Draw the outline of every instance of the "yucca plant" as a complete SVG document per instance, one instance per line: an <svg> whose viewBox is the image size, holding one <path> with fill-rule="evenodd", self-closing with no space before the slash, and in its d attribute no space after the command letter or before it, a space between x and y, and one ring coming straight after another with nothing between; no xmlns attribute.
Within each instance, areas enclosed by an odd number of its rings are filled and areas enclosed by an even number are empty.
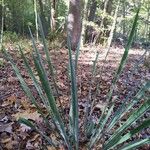
<svg viewBox="0 0 150 150"><path fill-rule="evenodd" d="M134 21L130 35L121 61L115 76L112 82L112 85L109 92L107 96L107 105L102 112L101 116L98 120L98 124L96 124L89 119L91 115L88 110L86 116L85 130L86 140L84 147L88 149L93 149L95 146L100 145L99 149L105 150L114 149L126 150L130 149L134 149L144 144L150 143L150 137L140 140L127 143L126 141L145 128L150 127L150 119L144 121L139 125L135 128L129 131L128 130L135 121L136 121L145 113L150 109L150 97L146 96L146 94L150 89L150 81L145 82L145 83L137 93L131 100L127 97L125 102L112 114L115 102L116 101L112 101L112 95L116 84L126 62L134 34L138 19L139 9L137 10ZM76 149L76 150L80 149L80 144L81 142L79 138L80 136L78 107L77 88L76 77L77 79L77 64L79 52L79 46L77 49L76 57L75 61L73 60L70 42L70 38L68 36L69 69L70 78L71 84L71 97L69 119L69 125L64 123L64 121L62 117L64 112L59 110L56 103L53 93L51 85L49 82L38 48L36 46L35 41L30 30L30 32L32 39L34 52L33 55L34 64L40 80L40 84L35 76L29 64L27 59L23 53L22 49L23 48L19 47L20 52L26 68L32 80L41 100L45 107L50 117L50 119L44 114L43 110L34 97L30 89L24 80L19 71L19 70L10 55L4 49L4 53L6 57L10 62L20 82L23 89L28 97L35 106L37 110L42 116L44 121L48 128L52 128L51 127L52 122L57 132L59 133L60 137L64 142L64 148L69 150ZM52 138L45 133L39 130L35 123L23 118L20 118L19 121L39 132L42 137L51 145L55 147L60 147L58 146L63 144L58 142L59 143L54 142ZM39 25L47 61L49 66L49 68L55 88L57 87L55 80L55 76L52 65L42 28L42 25L39 18ZM116 125L128 112L128 119L121 124L117 129ZM136 109L130 110L142 99L145 101ZM95 73L96 63L98 59L98 54L93 65L93 74Z"/></svg>

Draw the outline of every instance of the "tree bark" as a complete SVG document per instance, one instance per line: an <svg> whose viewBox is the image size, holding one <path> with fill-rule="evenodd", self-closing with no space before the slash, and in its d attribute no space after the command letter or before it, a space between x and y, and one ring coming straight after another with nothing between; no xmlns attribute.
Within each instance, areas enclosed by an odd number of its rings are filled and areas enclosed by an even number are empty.
<svg viewBox="0 0 150 150"><path fill-rule="evenodd" d="M127 34L125 32L125 27L126 23L125 25L125 20L126 12L125 14L126 8L125 9L126 5L125 7L125 1L123 1L122 4L123 17L123 35Z"/></svg>
<svg viewBox="0 0 150 150"><path fill-rule="evenodd" d="M36 32L36 39L38 42L38 25L37 12L37 4L36 0L34 0L34 7L35 19Z"/></svg>
<svg viewBox="0 0 150 150"><path fill-rule="evenodd" d="M88 19L89 23L90 21L94 22L96 10L97 8L97 0L93 0L91 5L90 8ZM94 39L93 36L94 38L93 34L94 32L93 27L89 26L88 25L86 30L85 37L85 41L88 42L93 42Z"/></svg>
<svg viewBox="0 0 150 150"><path fill-rule="evenodd" d="M102 8L103 8L103 14L101 19L100 28L101 29L103 30L99 31L99 34L98 32L94 40L94 44L96 43L100 43L98 42L105 44L106 40L109 35L109 32L111 32L107 30L108 28L108 26L110 23L109 19L106 17L106 13L107 15L111 15L112 10L113 0L108 0L104 1Z"/></svg>
<svg viewBox="0 0 150 150"><path fill-rule="evenodd" d="M95 0L93 0L91 5L89 14L88 19L88 21L94 21L96 10L97 5L97 1Z"/></svg>
<svg viewBox="0 0 150 150"><path fill-rule="evenodd" d="M86 34L86 26L85 21L87 20L88 14L87 16L88 12L88 7L87 9L89 0L82 0L82 8L83 6L82 15L82 28L81 37L81 41L80 45L82 48L85 42Z"/></svg>
<svg viewBox="0 0 150 150"><path fill-rule="evenodd" d="M1 13L1 19L0 17L1 21L1 28L0 41L0 49L1 51L3 41L3 37L4 23L4 0L2 0L1 11L0 9Z"/></svg>
<svg viewBox="0 0 150 150"><path fill-rule="evenodd" d="M104 14L112 15L111 14L112 10L113 0L107 0L104 5ZM106 17L104 17L103 20L103 24L104 28L108 28L109 23L109 19ZM107 32L106 35L109 35L109 32Z"/></svg>
<svg viewBox="0 0 150 150"><path fill-rule="evenodd" d="M81 5L80 6L81 2L80 0L70 0L69 12L68 19L68 24L67 28L68 32L67 30L68 33L67 33L70 39L71 43L71 48L74 52L76 50L80 41L82 27L81 24L81 7L80 9Z"/></svg>
<svg viewBox="0 0 150 150"><path fill-rule="evenodd" d="M40 16L43 28L43 30L46 37L48 34L48 28L49 26L44 13L44 9L42 0L38 0L39 4L40 11L41 15Z"/></svg>

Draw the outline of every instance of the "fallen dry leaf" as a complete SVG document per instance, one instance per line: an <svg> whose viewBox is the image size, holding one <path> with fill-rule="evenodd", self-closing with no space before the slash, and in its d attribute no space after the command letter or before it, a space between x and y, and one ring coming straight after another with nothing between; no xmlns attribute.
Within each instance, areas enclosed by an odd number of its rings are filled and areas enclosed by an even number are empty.
<svg viewBox="0 0 150 150"><path fill-rule="evenodd" d="M24 109L28 109L31 108L32 105L31 104L28 100L25 100L25 98L21 98L21 105L22 105Z"/></svg>
<svg viewBox="0 0 150 150"><path fill-rule="evenodd" d="M8 97L7 100L4 101L1 106L4 107L14 104L15 104L17 98L15 97L17 96L12 95Z"/></svg>
<svg viewBox="0 0 150 150"><path fill-rule="evenodd" d="M47 149L50 150L56 150L56 148L52 146L47 146Z"/></svg>
<svg viewBox="0 0 150 150"><path fill-rule="evenodd" d="M9 141L10 143L12 139L11 138L7 138L5 139L1 139L1 143L4 144L8 143Z"/></svg>
<svg viewBox="0 0 150 150"><path fill-rule="evenodd" d="M36 140L36 139L40 137L40 136L41 135L37 134L29 141L32 142Z"/></svg>
<svg viewBox="0 0 150 150"><path fill-rule="evenodd" d="M3 132L12 133L12 124L14 123L9 123L7 124L0 124L0 132Z"/></svg>
<svg viewBox="0 0 150 150"><path fill-rule="evenodd" d="M27 142L26 146L26 150L27 149L29 150L34 149L33 143L32 145L30 142Z"/></svg>
<svg viewBox="0 0 150 150"><path fill-rule="evenodd" d="M14 146L19 144L18 143L17 141L11 141L7 143L5 144L7 145L5 145L8 150L14 149Z"/></svg>
<svg viewBox="0 0 150 150"><path fill-rule="evenodd" d="M24 124L19 125L21 126L21 131L23 132L27 132L32 129L28 126Z"/></svg>
<svg viewBox="0 0 150 150"><path fill-rule="evenodd" d="M13 77L11 75L8 79L9 84L10 83L14 83L18 81L18 78L17 77Z"/></svg>
<svg viewBox="0 0 150 150"><path fill-rule="evenodd" d="M41 118L39 113L37 111L33 112L32 112L29 110L23 112L19 112L11 116L15 117L16 120L20 119L18 118L23 118L28 119L39 122L42 122L42 118Z"/></svg>

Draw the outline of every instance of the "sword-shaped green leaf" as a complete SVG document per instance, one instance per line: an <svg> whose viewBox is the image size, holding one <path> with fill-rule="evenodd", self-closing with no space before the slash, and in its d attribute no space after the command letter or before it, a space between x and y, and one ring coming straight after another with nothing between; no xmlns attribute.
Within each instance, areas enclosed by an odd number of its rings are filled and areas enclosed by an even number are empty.
<svg viewBox="0 0 150 150"><path fill-rule="evenodd" d="M121 150L134 150L139 147L146 144L150 144L150 138L146 138L146 139L136 141L132 142L131 142L128 144L118 149Z"/></svg>
<svg viewBox="0 0 150 150"><path fill-rule="evenodd" d="M103 133L101 132L104 132L104 128L107 122L109 117L110 117L112 110L113 112L114 105L115 104L113 104L108 111L106 116L104 118L100 118L99 121L98 126L97 124L97 128L95 132L95 133L91 138L89 147L92 148L92 147L101 137Z"/></svg>
<svg viewBox="0 0 150 150"><path fill-rule="evenodd" d="M38 59L33 55L33 58L35 65L37 71L42 85L43 89L45 92L47 96L49 105L51 109L51 111L53 115L56 125L58 128L60 132L60 133L64 139L69 149L70 149L69 139L68 138L65 130L64 125L61 118L59 111L58 111L54 97L52 93L51 86L50 87L49 82L44 68Z"/></svg>
<svg viewBox="0 0 150 150"><path fill-rule="evenodd" d="M76 76L75 65L72 58L72 53L70 39L68 36L67 43L68 41L68 45L69 61L70 68L71 80L71 94L72 98L71 99L70 114L70 122L72 134L74 142L73 143L75 144L76 148L76 150L78 150L79 138L78 140L79 133L79 129L78 125L79 127L78 118L79 120L78 111L78 104L77 91Z"/></svg>
<svg viewBox="0 0 150 150"><path fill-rule="evenodd" d="M50 145L55 146L57 145L52 141L52 139L51 138L47 136L42 132L30 121L24 118L19 118L19 120L18 121L23 124L25 124L25 125L30 127L31 128L35 130L43 137L44 137L44 138Z"/></svg>
<svg viewBox="0 0 150 150"><path fill-rule="evenodd" d="M118 79L119 78L124 66L125 66L126 61L128 56L129 50L131 46L134 36L137 25L138 18L140 9L140 7L139 7L135 16L134 23L133 22L132 30L131 30L127 44L125 48L125 50L120 63L115 76L112 82L112 85L108 94L108 102L111 101L112 96L114 89L115 86Z"/></svg>
<svg viewBox="0 0 150 150"><path fill-rule="evenodd" d="M46 108L48 105L47 100L44 96L41 88L36 78L35 77L35 76L28 62L26 57L25 57L21 47L19 46L20 53L23 60L26 68L34 84L34 85L37 90L40 97L42 101Z"/></svg>
<svg viewBox="0 0 150 150"><path fill-rule="evenodd" d="M108 140L104 145L104 150L108 150L110 148L116 143L119 141L122 135L126 130L128 128L132 125L133 121L134 122L141 117L144 113L150 109L150 99L145 102L144 103L140 108L133 112L132 113L125 123L119 128L115 131L115 132Z"/></svg>
<svg viewBox="0 0 150 150"><path fill-rule="evenodd" d="M115 145L113 146L115 146L124 142L132 137L139 132L145 128L150 127L150 119L143 121L142 124L130 131L128 131L130 132L126 134L122 137L121 138L116 144L115 142Z"/></svg>
<svg viewBox="0 0 150 150"><path fill-rule="evenodd" d="M110 122L109 127L108 125L107 131L108 131L113 128L113 127L121 118L123 116L138 102L139 102L139 101L144 95L146 90L147 92L147 89L150 89L150 81L148 81L148 82L143 85L143 86L131 101L130 103L126 104L126 102L122 103L122 104L115 113L111 121Z"/></svg>

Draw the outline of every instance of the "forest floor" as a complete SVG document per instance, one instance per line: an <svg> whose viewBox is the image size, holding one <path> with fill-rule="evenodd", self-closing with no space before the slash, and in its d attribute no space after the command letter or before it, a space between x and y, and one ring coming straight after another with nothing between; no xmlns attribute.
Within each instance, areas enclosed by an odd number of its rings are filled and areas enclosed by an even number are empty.
<svg viewBox="0 0 150 150"><path fill-rule="evenodd" d="M50 150L55 149L46 145L45 147L45 143L38 133L32 130L28 127L17 122L18 118L21 116L36 122L41 130L47 132L47 128L43 124L42 118L40 116L37 112L34 106L31 104L21 88L18 80L10 64L4 60L4 62L0 69L0 150L14 150L18 149L20 150L25 149L29 150L40 149L46 149ZM110 50L107 61L104 65L102 76L101 78L99 75L104 62L104 58L107 50L99 46L95 47L96 46L87 46L82 49L80 53L78 65L78 91L79 107L80 119L84 118L85 109L89 96L89 87L91 79L91 75L92 65L95 59L97 51L100 53L97 65L97 74L95 78L92 83L91 94L93 97L96 90L96 86L99 82L99 91L96 97L96 103L94 107L93 114L93 119L95 123L97 121L97 117L101 114L101 110L106 103L106 96L109 90L113 77L121 59L124 49L122 46L113 46ZM129 56L127 62L118 82L114 92L113 97L116 101L115 108L126 99L126 97L132 98L146 80L150 80L150 69L143 65L144 59L142 56L145 50L139 49L130 49ZM65 119L67 119L68 114L70 106L69 107L70 93L70 84L68 76L68 53L67 49L62 48L60 49L50 50L50 55L52 59L53 64L57 74L57 84L59 91L59 95L53 94L59 99L63 105L63 111L67 114ZM29 77L24 67L23 62L18 53L13 46L10 45L8 48L9 53L11 54L20 71L33 93L33 94L39 102L38 96L34 87L33 83ZM143 133L138 134L137 138L141 138L150 135L150 129L145 129ZM30 61L29 61L32 68L33 68L33 62L31 57L31 53L26 55ZM46 58L42 51L42 45L39 45L39 48L42 55L42 59ZM142 117L146 118L150 118L150 112L147 112L148 113ZM144 145L141 149L146 150L150 147ZM45 68L49 67L45 63ZM55 136L53 136L54 140L57 140ZM0 57L3 58L1 53ZM82 120L80 126L82 126Z"/></svg>

